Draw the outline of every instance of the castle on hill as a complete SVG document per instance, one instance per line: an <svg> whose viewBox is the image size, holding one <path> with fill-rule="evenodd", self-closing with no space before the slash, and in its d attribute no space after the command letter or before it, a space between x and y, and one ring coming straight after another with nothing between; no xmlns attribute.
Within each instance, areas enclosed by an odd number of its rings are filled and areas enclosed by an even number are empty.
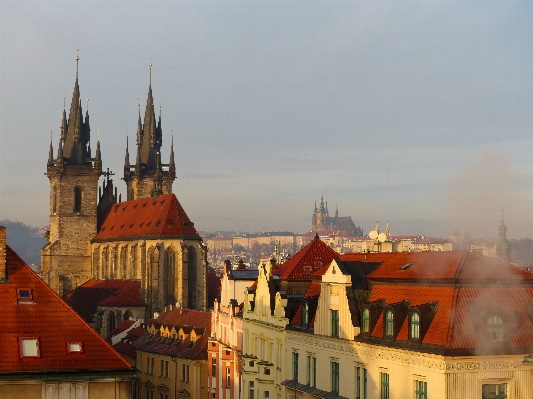
<svg viewBox="0 0 533 399"><path fill-rule="evenodd" d="M351 217L352 216L338 216L338 209L336 209L334 217L330 217L327 202L325 204L322 196L319 208L316 203L316 201L312 221L312 232L327 231L346 231L351 237L358 237L363 236L363 231L361 227L355 225Z"/></svg>

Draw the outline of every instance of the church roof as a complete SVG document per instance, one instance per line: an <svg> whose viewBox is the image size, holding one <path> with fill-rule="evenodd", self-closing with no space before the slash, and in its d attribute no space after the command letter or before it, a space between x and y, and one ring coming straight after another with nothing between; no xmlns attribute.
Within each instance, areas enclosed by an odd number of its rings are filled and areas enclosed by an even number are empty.
<svg viewBox="0 0 533 399"><path fill-rule="evenodd" d="M118 280L90 280L65 295L63 299L82 317L88 322L92 322L92 318L98 306L131 307L143 307L141 299L141 290L140 281Z"/></svg>
<svg viewBox="0 0 533 399"><path fill-rule="evenodd" d="M315 239L289 259L273 272L274 275L279 276L279 280L286 280L290 279L295 280L310 280L312 274L329 264L335 258L340 256L337 252L332 249L315 235Z"/></svg>
<svg viewBox="0 0 533 399"><path fill-rule="evenodd" d="M198 239L200 238L193 224L174 194L168 194L164 195L160 195L155 201L150 197L118 203L112 206L109 210L102 225L93 242L102 242L120 239L132 239L143 237L177 236Z"/></svg>
<svg viewBox="0 0 533 399"><path fill-rule="evenodd" d="M131 372L131 366L101 337L36 275L12 249L6 246L6 263L8 282L0 284L0 348L0 373L58 371L81 373L104 371L108 372ZM37 349L37 356L23 356L23 345L33 346L30 351ZM81 351L69 352L70 343L81 344ZM21 290L26 294L23 298Z"/></svg>

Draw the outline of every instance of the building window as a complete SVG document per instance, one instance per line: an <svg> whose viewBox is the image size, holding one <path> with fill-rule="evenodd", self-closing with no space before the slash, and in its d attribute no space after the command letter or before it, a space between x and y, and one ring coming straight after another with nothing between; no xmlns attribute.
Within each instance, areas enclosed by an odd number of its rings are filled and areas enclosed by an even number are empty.
<svg viewBox="0 0 533 399"><path fill-rule="evenodd" d="M73 212L75 213L79 213L81 212L82 204L82 192L81 188L77 187L75 187L74 190L74 203Z"/></svg>
<svg viewBox="0 0 533 399"><path fill-rule="evenodd" d="M269 391L264 391L264 399L269 399L270 397Z"/></svg>
<svg viewBox="0 0 533 399"><path fill-rule="evenodd" d="M507 384L503 383L504 384L482 384L482 399L507 399Z"/></svg>
<svg viewBox="0 0 533 399"><path fill-rule="evenodd" d="M392 310L387 310L385 314L385 335L388 336L393 336L394 334L394 315Z"/></svg>
<svg viewBox="0 0 533 399"><path fill-rule="evenodd" d="M312 373L312 386L315 387L316 387L316 383L317 367L317 361L316 357L312 357L312 368L313 366Z"/></svg>
<svg viewBox="0 0 533 399"><path fill-rule="evenodd" d="M367 399L367 391L368 393L367 384L367 369L365 368L363 368L363 399Z"/></svg>
<svg viewBox="0 0 533 399"><path fill-rule="evenodd" d="M249 399L253 399L255 398L255 394L254 383L255 382L251 381L249 383Z"/></svg>
<svg viewBox="0 0 533 399"><path fill-rule="evenodd" d="M415 380L415 399L427 399L427 382L423 381Z"/></svg>
<svg viewBox="0 0 533 399"><path fill-rule="evenodd" d="M28 357L39 358L40 354L39 339L37 338L20 338L20 353L21 357L28 358Z"/></svg>
<svg viewBox="0 0 533 399"><path fill-rule="evenodd" d="M420 317L418 312L412 312L410 318L410 338L413 339L419 339L420 337Z"/></svg>
<svg viewBox="0 0 533 399"><path fill-rule="evenodd" d="M164 360L160 360L160 372L159 376L162 377L164 376Z"/></svg>
<svg viewBox="0 0 533 399"><path fill-rule="evenodd" d="M339 311L337 310L331 310L331 336L335 337L339 337Z"/></svg>
<svg viewBox="0 0 533 399"><path fill-rule="evenodd" d="M487 326L488 340L494 342L503 342L503 321L501 317L497 315L491 315L487 320Z"/></svg>
<svg viewBox="0 0 533 399"><path fill-rule="evenodd" d="M339 363L337 362L331 362L331 391L334 392L339 392Z"/></svg>
<svg viewBox="0 0 533 399"><path fill-rule="evenodd" d="M363 332L368 333L370 329L370 315L368 307L363 309L362 318L362 328Z"/></svg>
<svg viewBox="0 0 533 399"><path fill-rule="evenodd" d="M211 370L211 374L212 376L216 376L216 358L213 357L212 359Z"/></svg>
<svg viewBox="0 0 533 399"><path fill-rule="evenodd" d="M297 352L293 352L292 356L293 358L293 380L299 381L298 380L298 365L299 355Z"/></svg>
<svg viewBox="0 0 533 399"><path fill-rule="evenodd" d="M226 387L228 387L228 389L231 385L231 370L232 369L228 368L226 370Z"/></svg>
<svg viewBox="0 0 533 399"><path fill-rule="evenodd" d="M169 378L169 363L170 362L166 361L164 363L164 370L163 377L165 378Z"/></svg>
<svg viewBox="0 0 533 399"><path fill-rule="evenodd" d="M307 385L310 385L311 383L311 356L309 355L307 356L306 371L306 381Z"/></svg>
<svg viewBox="0 0 533 399"><path fill-rule="evenodd" d="M186 383L189 383L189 365L187 364L182 364L182 381Z"/></svg>
<svg viewBox="0 0 533 399"><path fill-rule="evenodd" d="M389 374L387 373L381 372L380 375L380 399L388 399L390 398L389 393Z"/></svg>
<svg viewBox="0 0 533 399"><path fill-rule="evenodd" d="M303 327L307 327L308 325L308 305L305 301L302 305L302 325Z"/></svg>

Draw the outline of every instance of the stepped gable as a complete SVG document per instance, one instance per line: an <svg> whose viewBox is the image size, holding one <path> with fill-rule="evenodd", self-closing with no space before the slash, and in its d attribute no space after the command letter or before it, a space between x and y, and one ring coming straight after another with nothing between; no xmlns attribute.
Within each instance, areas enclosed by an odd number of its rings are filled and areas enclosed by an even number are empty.
<svg viewBox="0 0 533 399"><path fill-rule="evenodd" d="M134 348L143 351L182 358L198 360L207 360L207 347L208 341L211 331L211 312L187 309L177 308L170 309L166 308L158 317L150 320L148 324L149 327L174 329L178 332L181 328L188 336L182 340L169 337L165 337L157 334L154 335L147 332L137 339L134 343ZM199 337L196 342L191 341L190 333L193 331Z"/></svg>
<svg viewBox="0 0 533 399"><path fill-rule="evenodd" d="M144 307L141 298L141 290L140 281L120 280L90 280L71 291L63 297L66 303L80 315L86 322L92 322L92 317L96 310L97 306L136 307Z"/></svg>
<svg viewBox="0 0 533 399"><path fill-rule="evenodd" d="M92 242L99 242L123 239L147 237L173 236L200 239L194 225L190 220L186 213L174 194L160 195L155 201L151 198L145 198L123 202L113 205L110 209L100 229Z"/></svg>
<svg viewBox="0 0 533 399"><path fill-rule="evenodd" d="M0 284L0 312L3 316L0 320L0 372L62 371L67 372L132 372L131 366L102 338L33 272L11 248L6 246L7 260L6 265L8 276L8 282ZM21 357L20 338L38 338L39 357ZM81 343L84 352L67 354L67 345L70 342ZM31 290L31 300L18 299L19 289Z"/></svg>
<svg viewBox="0 0 533 399"><path fill-rule="evenodd" d="M422 345L459 351L478 350L494 350L496 343L487 341L487 318L492 315L499 315L503 320L503 342L498 342L502 348L509 348L514 351L527 352L533 345L533 324L528 309L533 301L533 273L502 261L467 252L414 253L407 257L396 254L397 259L389 258L369 276L373 287L369 303L383 299L389 304L395 304L406 300L410 302L410 307L424 308L434 301L438 306L422 338ZM384 312L381 313L371 333L372 338L379 339L384 336ZM409 337L409 320L405 317L396 337L396 342L407 342ZM402 263L407 261L413 264L405 269L400 269ZM405 283L398 283L398 279L405 279ZM401 274L411 269L409 273Z"/></svg>
<svg viewBox="0 0 533 399"><path fill-rule="evenodd" d="M306 246L289 259L273 272L273 275L278 276L280 280L307 280L311 279L312 274L323 268L325 266L330 264L333 259L339 257L340 255L319 239L318 235L315 235L315 238Z"/></svg>

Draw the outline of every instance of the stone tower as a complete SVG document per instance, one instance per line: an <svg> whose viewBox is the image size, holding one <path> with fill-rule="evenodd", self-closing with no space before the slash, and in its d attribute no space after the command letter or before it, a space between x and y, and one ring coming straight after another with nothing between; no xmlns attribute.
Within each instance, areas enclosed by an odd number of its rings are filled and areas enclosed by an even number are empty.
<svg viewBox="0 0 533 399"><path fill-rule="evenodd" d="M326 220L329 216L329 212L327 208L327 202L324 206L323 195L320 203L320 207L317 206L315 201L315 207L312 220L312 231L314 232L324 230L326 230Z"/></svg>
<svg viewBox="0 0 533 399"><path fill-rule="evenodd" d="M41 264L43 280L60 296L86 281L92 277L91 266L90 240L97 234L97 209L96 204L98 180L102 172L100 145L98 140L94 158L91 154L89 117L88 110L83 118L78 78L78 67L68 119L64 108L62 120L60 138L57 151L57 157L54 158L52 141L50 145L46 174L50 181L50 229L46 236L48 243L43 247Z"/></svg>
<svg viewBox="0 0 533 399"><path fill-rule="evenodd" d="M502 209L502 219L500 225L498 229L499 239L496 245L496 253L498 258L504 261L510 262L511 245L508 241L506 237L507 228L504 223L503 216L503 206Z"/></svg>
<svg viewBox="0 0 533 399"><path fill-rule="evenodd" d="M141 121L140 108L139 110L136 145L136 160L135 165L131 165L129 159L129 149L127 144L124 168L124 180L127 186L127 201L131 200L149 197L151 196L155 198L159 195L172 193L172 184L176 177L173 146L173 141L171 147L170 160L168 164L162 164L160 151L162 143L161 112L156 125L156 118L154 110L154 103L151 84L151 68L152 64L150 64L150 82L144 118L144 125Z"/></svg>

